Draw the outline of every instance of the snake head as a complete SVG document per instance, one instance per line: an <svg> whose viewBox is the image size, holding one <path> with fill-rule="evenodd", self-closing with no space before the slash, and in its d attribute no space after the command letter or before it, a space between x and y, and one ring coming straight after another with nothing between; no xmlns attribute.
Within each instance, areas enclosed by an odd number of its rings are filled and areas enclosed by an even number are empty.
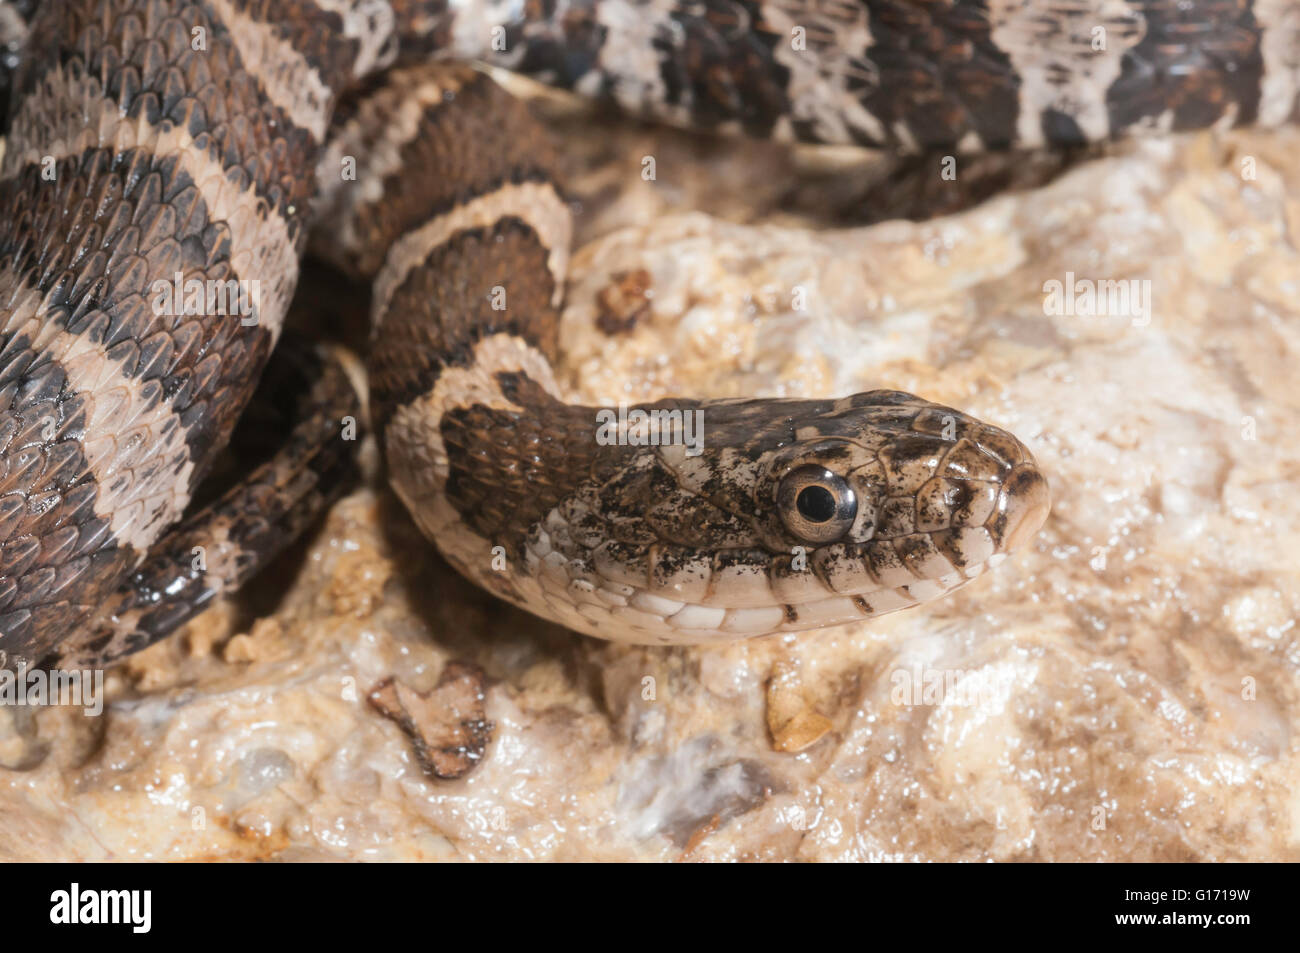
<svg viewBox="0 0 1300 953"><path fill-rule="evenodd" d="M768 454L766 470L754 488L764 545L775 552L784 549L811 570L810 579L786 585L810 599L834 593L862 599L874 614L926 600L957 588L1034 537L1050 510L1049 486L1027 448L1011 434L955 410L898 391L873 391L835 402L830 409L795 422L795 442Z"/></svg>
<svg viewBox="0 0 1300 953"><path fill-rule="evenodd" d="M591 488L580 512L604 514L599 526L589 522L590 549L570 553L569 567L582 566L591 601L571 625L608 638L637 641L704 642L858 621L934 599L963 585L1034 536L1050 508L1047 483L1027 449L1013 435L949 408L895 391L876 391L834 401L720 401L702 403L704 447L693 454L682 446L663 446L630 454L618 477ZM573 520L550 534L548 545L578 536ZM626 600L609 607L595 605L599 599Z"/></svg>
<svg viewBox="0 0 1300 953"><path fill-rule="evenodd" d="M1034 536L1050 510L1048 486L1028 450L1011 434L941 405L895 391L874 391L839 400L669 401L641 408L667 410L693 422L691 441L591 441L592 410L555 404L545 417L548 427L574 436L561 442L571 455L553 472L570 477L571 484L527 483L510 466L492 485L519 485L513 495L485 493L470 497L454 479L450 499L482 500L486 515L500 513L533 526L522 536L515 574L481 572L478 578L517 603L584 632L613 640L646 643L700 643L787 632L862 620L934 599L965 584ZM517 420L503 417L499 445L522 432ZM479 550L486 552L492 534L480 532ZM463 434L490 431L482 419ZM482 557L459 563L470 574ZM473 465L492 456L469 454Z"/></svg>

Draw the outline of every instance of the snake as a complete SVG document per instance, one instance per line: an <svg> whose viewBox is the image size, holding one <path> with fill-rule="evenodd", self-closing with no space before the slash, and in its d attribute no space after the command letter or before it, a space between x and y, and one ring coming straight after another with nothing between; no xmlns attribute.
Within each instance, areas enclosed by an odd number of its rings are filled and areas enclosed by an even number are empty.
<svg viewBox="0 0 1300 953"><path fill-rule="evenodd" d="M835 0L44 0L36 6L12 75L0 191L0 643L6 657L105 666L164 637L299 536L353 474L346 424L361 412L333 351L282 334L307 250L372 286L367 410L395 495L452 567L500 598L583 634L639 644L700 644L858 622L948 595L1031 542L1051 511L1049 482L1026 445L1009 432L918 396L885 389L828 399L661 399L618 414L565 400L554 373L575 206L562 181L563 149L483 66L512 70L652 119L705 132L916 152L1042 148L1237 124L1284 125L1300 112L1300 14L1285 0ZM241 416L268 428L271 457L214 500L202 496ZM234 313L214 302L212 288L251 292ZM272 411L249 412L260 380Z"/></svg>

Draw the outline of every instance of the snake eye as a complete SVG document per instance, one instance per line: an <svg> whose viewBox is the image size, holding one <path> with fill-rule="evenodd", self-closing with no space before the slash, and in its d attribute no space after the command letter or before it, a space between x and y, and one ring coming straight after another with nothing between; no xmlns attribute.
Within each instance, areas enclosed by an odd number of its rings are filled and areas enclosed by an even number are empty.
<svg viewBox="0 0 1300 953"><path fill-rule="evenodd" d="M806 465L797 468L784 477L778 489L777 501L784 524L794 535L808 542L825 543L839 539L852 526L857 510L857 500L854 492L844 479L821 466Z"/></svg>

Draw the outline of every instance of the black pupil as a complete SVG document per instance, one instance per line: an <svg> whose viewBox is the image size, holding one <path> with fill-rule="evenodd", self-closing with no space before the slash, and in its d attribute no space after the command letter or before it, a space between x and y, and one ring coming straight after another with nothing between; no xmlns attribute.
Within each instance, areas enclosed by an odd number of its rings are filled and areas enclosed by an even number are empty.
<svg viewBox="0 0 1300 953"><path fill-rule="evenodd" d="M811 485L801 490L796 501L796 505L801 515L812 522L819 523L829 521L836 513L836 501L831 492L824 487L816 485Z"/></svg>

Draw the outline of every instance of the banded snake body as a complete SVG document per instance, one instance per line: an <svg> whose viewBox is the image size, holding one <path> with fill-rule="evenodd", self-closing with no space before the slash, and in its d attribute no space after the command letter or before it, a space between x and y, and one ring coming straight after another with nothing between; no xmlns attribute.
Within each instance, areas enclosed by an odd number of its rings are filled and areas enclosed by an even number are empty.
<svg viewBox="0 0 1300 953"><path fill-rule="evenodd" d="M374 281L370 413L396 494L454 567L492 592L583 633L632 642L702 642L856 621L934 598L964 584L1035 534L1049 510L1047 482L1017 438L952 409L889 390L825 400L664 401L642 409L702 413L708 428L703 452L596 441L597 409L564 403L551 372L572 227L552 142L486 74L440 60L485 60L668 122L727 132L897 148L987 149L1102 140L1135 131L1294 121L1300 108L1300 14L1282 0L1082 1L1040 7L1015 0L520 0L47 0L33 21L13 86L0 196L0 646L10 657L105 665L166 635L220 592L240 584L333 497L351 469L338 422L358 409L342 375L317 349L279 347L267 385L284 441L271 460L206 509L186 512L275 349L313 223L319 250L341 268ZM154 288L170 282L258 282L253 318L159 306ZM195 569L188 557L198 539L211 540L207 565Z"/></svg>

